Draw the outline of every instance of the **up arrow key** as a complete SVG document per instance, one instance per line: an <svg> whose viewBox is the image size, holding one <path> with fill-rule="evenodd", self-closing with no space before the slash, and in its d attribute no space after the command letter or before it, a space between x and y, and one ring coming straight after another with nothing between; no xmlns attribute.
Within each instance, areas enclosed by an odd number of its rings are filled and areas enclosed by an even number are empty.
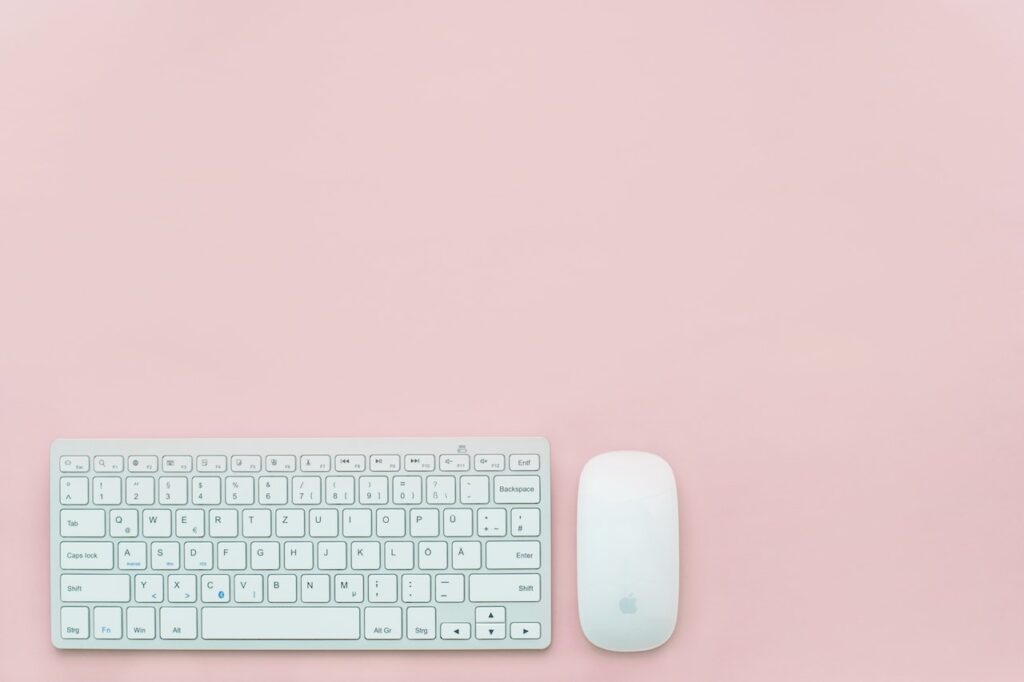
<svg viewBox="0 0 1024 682"><path fill-rule="evenodd" d="M476 607L476 623L501 623L505 622L506 612L504 607Z"/></svg>

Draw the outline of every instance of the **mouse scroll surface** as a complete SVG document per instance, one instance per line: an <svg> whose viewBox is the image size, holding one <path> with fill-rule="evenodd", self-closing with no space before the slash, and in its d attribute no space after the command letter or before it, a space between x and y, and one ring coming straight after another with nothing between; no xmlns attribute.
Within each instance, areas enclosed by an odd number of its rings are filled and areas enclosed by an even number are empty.
<svg viewBox="0 0 1024 682"><path fill-rule="evenodd" d="M643 651L662 645L674 631L677 614L679 562L677 493L672 469L662 458L643 452L612 452L594 457L585 467L581 476L578 505L578 596L581 625L587 638L597 646L614 651Z"/></svg>

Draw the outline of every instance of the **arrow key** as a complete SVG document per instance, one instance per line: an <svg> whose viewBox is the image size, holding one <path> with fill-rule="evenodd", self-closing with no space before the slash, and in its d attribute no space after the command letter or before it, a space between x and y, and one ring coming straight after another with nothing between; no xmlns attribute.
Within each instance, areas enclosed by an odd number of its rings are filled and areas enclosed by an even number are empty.
<svg viewBox="0 0 1024 682"><path fill-rule="evenodd" d="M506 627L504 623L477 623L476 628L476 639L485 640L504 639L506 635Z"/></svg>
<svg viewBox="0 0 1024 682"><path fill-rule="evenodd" d="M533 622L510 623L510 637L513 639L540 639L540 623Z"/></svg>
<svg viewBox="0 0 1024 682"><path fill-rule="evenodd" d="M441 639L449 639L464 640L470 638L471 628L470 623L442 623L440 627Z"/></svg>
<svg viewBox="0 0 1024 682"><path fill-rule="evenodd" d="M479 624L486 623L501 623L505 622L505 607L482 606L475 609L476 622Z"/></svg>

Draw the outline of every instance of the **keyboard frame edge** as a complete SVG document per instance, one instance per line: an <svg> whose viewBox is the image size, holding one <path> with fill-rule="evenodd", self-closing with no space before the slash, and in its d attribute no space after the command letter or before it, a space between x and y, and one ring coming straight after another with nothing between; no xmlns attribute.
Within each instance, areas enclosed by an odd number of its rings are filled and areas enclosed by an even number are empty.
<svg viewBox="0 0 1024 682"><path fill-rule="evenodd" d="M277 650L390 651L540 651L550 648L552 615L551 482L550 443L544 436L470 436L458 438L446 437L183 438L56 438L50 445L50 606L51 644L59 650L153 650L208 651ZM414 442L421 446L429 442L435 455L455 453L463 445L469 454L491 451L528 453L540 455L541 505L541 556L546 558L537 572L541 574L541 599L535 604L543 613L540 638L535 640L505 638L501 640L442 640L437 623L438 636L431 640L365 640L166 640L96 639L91 632L91 613L89 638L65 640L60 633L60 610L62 606L76 604L61 602L59 590L61 570L59 566L59 501L60 457L70 455L128 455L271 454L343 454L334 450L341 444L350 454L389 454L406 451L405 447ZM126 608L137 604L130 602L116 605ZM363 602L360 606L360 628L362 624ZM197 601L194 606L202 608L202 602ZM168 603L152 605L157 609Z"/></svg>

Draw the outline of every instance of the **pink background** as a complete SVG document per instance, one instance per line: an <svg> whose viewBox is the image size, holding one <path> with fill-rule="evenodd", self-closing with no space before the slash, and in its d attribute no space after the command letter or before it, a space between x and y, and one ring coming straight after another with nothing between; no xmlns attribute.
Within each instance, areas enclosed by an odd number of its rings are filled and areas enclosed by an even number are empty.
<svg viewBox="0 0 1024 682"><path fill-rule="evenodd" d="M7 680L554 680L1007 680L1024 678L1024 3L981 1L886 2L558 3L5 3L0 18L0 520L7 544L0 566L0 678ZM52 650L48 634L47 446L56 436L442 435L545 434L554 449L554 645L543 653L77 653ZM682 613L676 636L661 650L631 657L598 651L584 640L575 617L574 486L588 456L615 448L650 449L673 462L682 489Z"/></svg>

